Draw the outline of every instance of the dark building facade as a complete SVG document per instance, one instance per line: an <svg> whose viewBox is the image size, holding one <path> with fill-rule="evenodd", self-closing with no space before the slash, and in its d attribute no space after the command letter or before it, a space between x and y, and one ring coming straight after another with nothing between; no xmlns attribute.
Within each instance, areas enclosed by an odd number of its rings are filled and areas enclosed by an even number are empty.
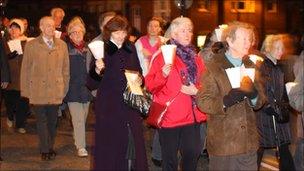
<svg viewBox="0 0 304 171"><path fill-rule="evenodd" d="M205 35L221 24L230 22L236 20L248 22L256 26L259 36L260 41L264 39L265 35L277 33L285 33L300 34L304 32L304 0L182 0L94 0L6 0L5 14L9 17L24 17L30 19L30 24L35 25L41 16L48 15L51 8L57 6L62 7L66 12L66 16L64 20L66 23L73 16L77 15L83 17L90 30L98 29L97 20L99 14L106 11L115 11L125 15L133 25L145 35L147 21L152 16L162 16L167 22L181 15L187 16L193 20L194 24L195 39L199 35Z"/></svg>

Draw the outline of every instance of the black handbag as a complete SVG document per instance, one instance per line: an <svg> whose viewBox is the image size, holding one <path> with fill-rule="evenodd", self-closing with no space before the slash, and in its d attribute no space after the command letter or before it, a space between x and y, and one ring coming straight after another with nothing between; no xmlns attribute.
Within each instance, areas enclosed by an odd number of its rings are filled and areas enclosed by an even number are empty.
<svg viewBox="0 0 304 171"><path fill-rule="evenodd" d="M123 93L123 98L125 103L132 108L135 109L140 112L142 117L147 117L149 112L150 107L152 102L152 94L143 88L143 95L141 95L133 94L130 89L129 86L127 86Z"/></svg>

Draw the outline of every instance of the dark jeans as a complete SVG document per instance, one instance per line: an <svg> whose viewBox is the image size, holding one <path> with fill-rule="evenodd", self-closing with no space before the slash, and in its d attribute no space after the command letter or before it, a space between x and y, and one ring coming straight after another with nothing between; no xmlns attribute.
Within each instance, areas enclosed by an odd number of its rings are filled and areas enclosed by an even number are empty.
<svg viewBox="0 0 304 171"><path fill-rule="evenodd" d="M9 120L13 121L15 115L16 127L17 128L24 128L25 126L26 119L29 111L29 103L28 99L20 96L20 91L14 90L5 90L3 93L3 95L5 102L6 109L8 117Z"/></svg>
<svg viewBox="0 0 304 171"><path fill-rule="evenodd" d="M164 171L177 171L178 167L178 156L177 158L178 151L180 151L182 163L182 170L186 171L187 170L196 170L198 160L201 149L200 134L200 128L199 124L192 124L190 125L183 126L172 128L162 128L159 130L160 144L161 142L162 161L163 159L162 167Z"/></svg>
<svg viewBox="0 0 304 171"><path fill-rule="evenodd" d="M55 142L56 131L57 117L58 113L57 112L59 108L59 105L33 105L33 110L36 115L37 121L37 130L39 138L40 144L39 143L41 153L48 153L50 148L52 150Z"/></svg>

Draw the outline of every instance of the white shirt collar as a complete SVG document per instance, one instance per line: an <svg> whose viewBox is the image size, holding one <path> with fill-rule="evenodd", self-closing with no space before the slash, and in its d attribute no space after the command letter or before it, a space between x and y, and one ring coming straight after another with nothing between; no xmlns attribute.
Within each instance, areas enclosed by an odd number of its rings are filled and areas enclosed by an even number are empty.
<svg viewBox="0 0 304 171"><path fill-rule="evenodd" d="M110 40L110 41L118 47L119 50L122 46L123 45L119 45L116 43L115 42L111 37Z"/></svg>
<svg viewBox="0 0 304 171"><path fill-rule="evenodd" d="M46 44L49 40L50 41L54 42L53 38L49 39L43 36L42 37L43 39Z"/></svg>

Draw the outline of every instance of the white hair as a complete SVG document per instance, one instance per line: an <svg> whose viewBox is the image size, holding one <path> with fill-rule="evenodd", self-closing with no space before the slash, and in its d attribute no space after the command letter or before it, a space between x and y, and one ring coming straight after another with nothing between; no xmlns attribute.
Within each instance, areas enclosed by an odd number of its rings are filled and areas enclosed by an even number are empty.
<svg viewBox="0 0 304 171"><path fill-rule="evenodd" d="M167 34L167 36L172 37L172 34L175 34L177 30L177 29L186 24L191 25L189 26L193 27L193 24L190 18L186 17L178 17L174 19L171 23L169 27L166 32ZM170 36L168 35L169 33L170 35Z"/></svg>

